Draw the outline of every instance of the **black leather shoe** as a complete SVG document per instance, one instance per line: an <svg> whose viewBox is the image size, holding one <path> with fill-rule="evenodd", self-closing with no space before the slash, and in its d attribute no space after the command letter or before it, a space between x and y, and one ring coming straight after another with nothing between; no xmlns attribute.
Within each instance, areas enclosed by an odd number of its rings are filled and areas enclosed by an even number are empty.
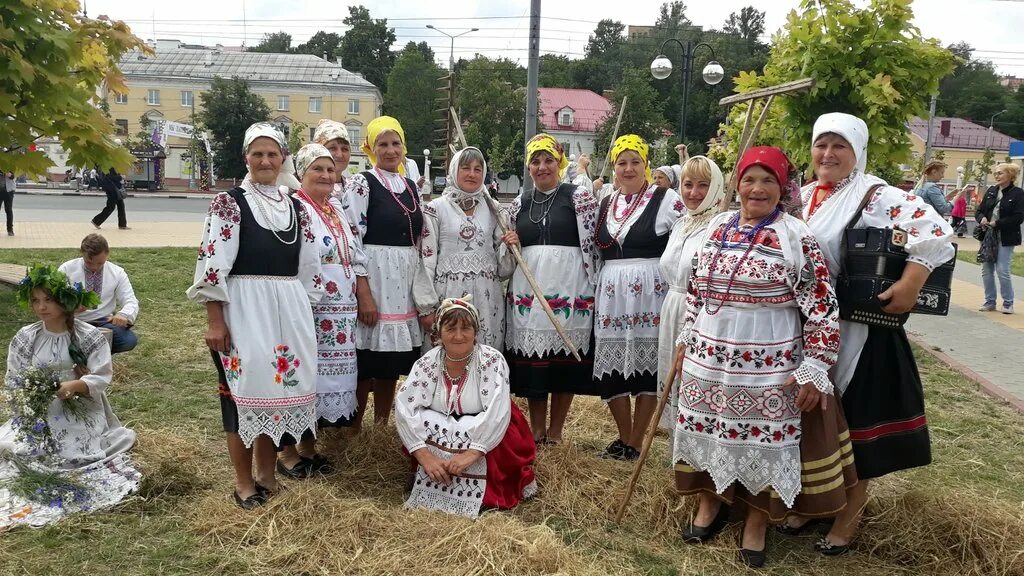
<svg viewBox="0 0 1024 576"><path fill-rule="evenodd" d="M607 459L623 460L625 455L625 450L627 447L621 439L616 439L606 447L604 451L599 454L600 457Z"/></svg>
<svg viewBox="0 0 1024 576"><path fill-rule="evenodd" d="M705 527L695 525L692 521L687 527L682 530L681 535L684 542L691 543L704 543L710 540L720 532L727 525L730 510L727 504L722 503L717 514L710 525Z"/></svg>
<svg viewBox="0 0 1024 576"><path fill-rule="evenodd" d="M331 461L322 455L318 453L311 458L301 457L309 462L310 471L314 473L328 474L334 471L334 467Z"/></svg>
<svg viewBox="0 0 1024 576"><path fill-rule="evenodd" d="M241 498L237 491L233 491L233 496L235 503L244 510L251 510L261 506L264 504L265 500L258 492L244 499Z"/></svg>
<svg viewBox="0 0 1024 576"><path fill-rule="evenodd" d="M311 460L300 458L300 462L291 468L286 467L282 461L278 459L276 466L277 472L286 477L300 480L309 478L312 473L311 464Z"/></svg>
<svg viewBox="0 0 1024 576"><path fill-rule="evenodd" d="M842 555L848 552L850 548L850 543L843 545L839 545L831 543L826 536L818 540L814 545L814 549L824 555L829 556L837 556Z"/></svg>
<svg viewBox="0 0 1024 576"><path fill-rule="evenodd" d="M739 557L742 563L751 568L759 568L763 567L766 561L767 542L764 550L758 551L750 550L742 548L739 551Z"/></svg>

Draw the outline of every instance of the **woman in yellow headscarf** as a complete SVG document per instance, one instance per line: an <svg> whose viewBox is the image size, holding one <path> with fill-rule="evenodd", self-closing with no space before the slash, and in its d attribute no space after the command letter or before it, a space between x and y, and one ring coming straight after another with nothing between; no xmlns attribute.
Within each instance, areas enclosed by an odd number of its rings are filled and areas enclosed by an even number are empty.
<svg viewBox="0 0 1024 576"><path fill-rule="evenodd" d="M424 334L433 323L433 305L438 301L421 261L419 242L423 228L423 215L415 183L404 177L405 140L404 131L396 119L383 115L368 123L366 140L361 147L374 168L347 179L344 203L347 220L355 225L357 236L366 257L366 275L357 277L358 322L355 330L358 373L357 398L359 409L352 428L359 430L370 390L375 394L375 423L386 423L391 412L396 382L399 376L407 374L418 357Z"/></svg>
<svg viewBox="0 0 1024 576"><path fill-rule="evenodd" d="M593 376L602 397L607 403L618 429L618 437L605 450L604 457L631 461L638 456L645 430L657 404L658 342L661 308L669 285L660 272L659 260L666 247L673 226L686 208L676 191L653 183L649 159L649 147L640 136L630 134L619 137L614 143L610 155L618 188L602 201L597 224L596 241L603 264L597 284L594 328L595 344ZM636 398L635 411L631 409L630 396Z"/></svg>
<svg viewBox="0 0 1024 576"><path fill-rule="evenodd" d="M527 143L527 165L535 186L515 199L509 209L511 224L521 244L523 257L533 273L557 319L583 358L582 362L576 361L564 344L530 287L521 269L515 270L508 288L506 351L511 373L511 388L515 395L529 399L531 429L537 442L561 442L563 427L574 393L595 394L591 377L592 363L591 336L592 332L594 292L599 260L594 244L597 203L592 193L584 188L560 182L568 163L561 145L548 134L540 134ZM551 397L551 419L547 421L549 393Z"/></svg>

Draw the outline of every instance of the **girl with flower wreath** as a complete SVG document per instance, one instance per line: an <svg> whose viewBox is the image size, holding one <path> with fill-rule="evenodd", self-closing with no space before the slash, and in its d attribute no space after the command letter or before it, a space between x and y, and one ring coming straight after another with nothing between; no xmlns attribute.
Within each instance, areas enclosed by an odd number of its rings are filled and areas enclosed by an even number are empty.
<svg viewBox="0 0 1024 576"><path fill-rule="evenodd" d="M102 509L113 505L138 488L142 476L133 466L128 454L135 442L135 432L121 425L105 394L112 378L111 347L99 329L74 318L74 311L81 306L92 308L99 304L99 296L77 284L71 287L65 274L50 266L34 266L18 287L17 302L31 310L40 320L19 330L10 343L4 387L12 400L27 397L17 393L17 388L34 384L27 374L34 369L52 370L60 381L54 394L44 405L25 405L12 401L12 419L0 427L0 530L19 524L39 526L53 522L73 512ZM26 471L71 479L60 493L53 493L51 488L40 486L35 495L47 491L46 502L24 497L13 486ZM75 410L66 408L65 402L75 402Z"/></svg>
<svg viewBox="0 0 1024 576"><path fill-rule="evenodd" d="M674 189L654 183L648 157L649 147L639 135L627 134L618 138L613 144L610 155L618 188L601 203L595 239L603 263L597 283L594 332L595 344L593 376L602 398L607 404L618 429L618 436L602 453L603 457L631 461L638 456L646 428L657 406L658 344L661 310L669 285L659 269L659 260L667 245L672 228L684 210L683 201ZM630 396L635 398L635 406L631 406Z"/></svg>

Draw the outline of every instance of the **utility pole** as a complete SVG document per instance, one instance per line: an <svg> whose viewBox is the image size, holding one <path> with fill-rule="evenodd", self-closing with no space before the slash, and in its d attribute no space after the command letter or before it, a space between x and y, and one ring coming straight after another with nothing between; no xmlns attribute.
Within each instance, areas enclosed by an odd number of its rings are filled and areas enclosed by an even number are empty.
<svg viewBox="0 0 1024 576"><path fill-rule="evenodd" d="M927 165L931 158L932 152L932 147L935 111L936 109L937 96L933 94L931 97L929 109L929 115L927 129L927 136L924 156L924 160L922 166Z"/></svg>
<svg viewBox="0 0 1024 576"><path fill-rule="evenodd" d="M525 143L535 136L538 118L538 84L539 62L540 24L541 0L531 0L530 30L528 59L528 70L526 102L527 107L526 114L524 136L525 134L524 147L525 151ZM524 167L523 191L533 190L533 183L528 168Z"/></svg>

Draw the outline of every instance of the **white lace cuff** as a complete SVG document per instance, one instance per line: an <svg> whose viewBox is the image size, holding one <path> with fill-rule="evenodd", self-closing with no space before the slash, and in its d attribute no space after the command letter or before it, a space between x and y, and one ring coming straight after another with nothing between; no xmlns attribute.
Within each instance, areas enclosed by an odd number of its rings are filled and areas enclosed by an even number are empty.
<svg viewBox="0 0 1024 576"><path fill-rule="evenodd" d="M927 260L921 257L917 256L909 255L906 262L913 262L921 265L925 267L930 271L933 271L936 266Z"/></svg>
<svg viewBox="0 0 1024 576"><path fill-rule="evenodd" d="M828 376L828 372L807 362L802 362L793 374L799 385L813 384L822 394L833 394L833 385Z"/></svg>

